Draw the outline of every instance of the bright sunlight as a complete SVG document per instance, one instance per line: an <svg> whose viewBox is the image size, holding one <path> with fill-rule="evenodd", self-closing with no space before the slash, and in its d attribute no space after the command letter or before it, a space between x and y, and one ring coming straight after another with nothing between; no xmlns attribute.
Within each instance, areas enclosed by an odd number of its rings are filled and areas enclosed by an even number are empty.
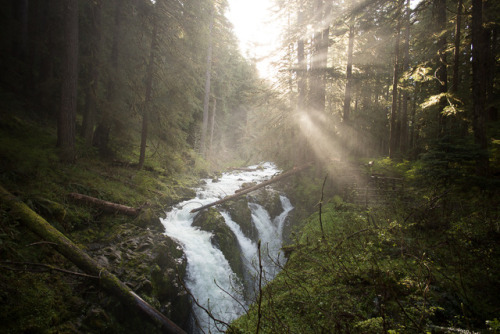
<svg viewBox="0 0 500 334"><path fill-rule="evenodd" d="M279 45L279 37L281 32L281 28L277 20L273 19L273 15L270 2L266 0L245 1L241 0L229 0L230 7L227 16L234 26L234 31L239 40L242 54L249 59L255 61L261 77L268 78L272 77L273 73L272 63L273 54Z"/></svg>

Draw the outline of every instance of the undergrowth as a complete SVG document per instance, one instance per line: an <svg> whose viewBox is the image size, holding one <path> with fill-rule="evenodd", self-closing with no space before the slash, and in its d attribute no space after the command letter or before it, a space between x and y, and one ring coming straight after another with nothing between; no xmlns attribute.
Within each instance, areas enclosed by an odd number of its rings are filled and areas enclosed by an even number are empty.
<svg viewBox="0 0 500 334"><path fill-rule="evenodd" d="M291 256L278 276L262 290L261 318L258 322L258 305L253 303L248 313L231 324L230 333L404 333L445 332L457 330L482 331L495 327L500 312L500 249L498 242L500 237L498 200L494 193L474 187L465 192L461 186L456 188L425 188L419 177L419 167L409 163L395 164L390 161L378 161L378 174L383 170L393 177L406 178L405 196L394 196L383 204L363 207L347 203L339 196L333 196L321 206L322 233L319 216L319 209L305 220L302 229L291 244L283 249Z"/></svg>

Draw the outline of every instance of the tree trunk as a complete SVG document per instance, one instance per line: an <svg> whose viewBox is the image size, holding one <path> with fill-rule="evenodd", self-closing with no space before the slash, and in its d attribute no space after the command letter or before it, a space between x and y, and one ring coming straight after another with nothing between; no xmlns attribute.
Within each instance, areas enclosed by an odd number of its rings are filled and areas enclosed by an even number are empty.
<svg viewBox="0 0 500 334"><path fill-rule="evenodd" d="M349 35L347 55L346 83L345 89L343 111L343 122L348 124L350 116L351 93L352 87L352 67L353 57L354 35L354 18L351 18L351 22L349 28Z"/></svg>
<svg viewBox="0 0 500 334"><path fill-rule="evenodd" d="M400 15L398 14L398 21L396 29L396 34L394 50L394 63L392 91L392 102L390 120L390 126L389 149L389 155L390 159L395 158L398 145L398 140L399 138L396 127L397 123L397 113L398 87L399 73L398 69L399 65L399 55L400 33L401 28ZM398 8L398 12L401 10Z"/></svg>
<svg viewBox="0 0 500 334"><path fill-rule="evenodd" d="M405 88L402 93L401 123L400 136L400 150L403 155L406 155L408 148L408 105L409 95L408 91L409 85L407 79L405 83ZM409 70L410 56L409 52L410 46L410 0L407 0L406 4L405 17L405 39L404 46L403 71Z"/></svg>
<svg viewBox="0 0 500 334"><path fill-rule="evenodd" d="M87 274L98 277L102 288L128 306L139 311L154 323L160 326L165 333L185 333L184 331L137 295L114 275L96 262L86 253L79 248L65 236L18 199L0 186L0 199L10 207L9 213L22 221L26 227L46 241L54 244L53 248Z"/></svg>
<svg viewBox="0 0 500 334"><path fill-rule="evenodd" d="M152 94L153 71L154 69L155 55L157 47L157 20L154 13L152 13L153 17L153 27L151 45L149 58L149 62L147 66L145 82L146 87L144 104L143 105L143 118L141 135L140 154L138 166L138 169L142 169L144 165L145 159L147 142L149 121L149 113Z"/></svg>
<svg viewBox="0 0 500 334"><path fill-rule="evenodd" d="M448 80L447 69L447 58L446 53L447 43L446 25L447 21L446 12L446 0L436 0L435 3L437 14L436 12L437 32L440 37L437 42L438 46L438 68L436 72L436 76L438 81L438 93L447 93L448 89L447 80ZM442 136L447 132L447 119L444 114L444 109L447 105L447 101L446 98L442 97L439 104L439 135Z"/></svg>
<svg viewBox="0 0 500 334"><path fill-rule="evenodd" d="M463 0L458 0L457 9L457 13L455 30L454 49L453 77L451 89L451 92L456 93L458 92L460 77L459 78L460 60L460 48L461 30L461 26L463 6Z"/></svg>
<svg viewBox="0 0 500 334"><path fill-rule="evenodd" d="M76 193L72 193L68 194L69 198L78 202L81 202L95 206L102 209L107 212L112 213L118 213L130 216L136 216L140 213L140 209L106 201L96 198Z"/></svg>
<svg viewBox="0 0 500 334"><path fill-rule="evenodd" d="M201 135L200 152L205 158L206 152L206 138L208 127L208 119L209 107L210 95L211 77L212 57L213 49L212 38L215 12L215 8L212 8L211 19L210 17L209 36L207 54L206 64L205 83L204 98L203 113L202 133Z"/></svg>
<svg viewBox="0 0 500 334"><path fill-rule="evenodd" d="M107 104L106 108L103 108L101 118L97 127L96 128L93 139L93 145L98 147L99 151L102 155L106 155L109 150L109 144L111 129L113 115L113 111L116 107L117 101L117 94L116 81L118 81L119 44L121 36L122 9L123 5L120 0L115 0L115 6L113 32L110 59L110 73L107 85Z"/></svg>
<svg viewBox="0 0 500 334"><path fill-rule="evenodd" d="M326 7L322 0L316 0L315 7L315 15L318 19L319 25L318 31L314 34L313 41L313 54L311 67L310 94L310 105L314 111L323 113L325 109L326 99L326 74L327 60L329 41L329 24L325 22L325 18L327 15L327 5Z"/></svg>
<svg viewBox="0 0 500 334"><path fill-rule="evenodd" d="M306 98L307 90L307 81L306 77L307 71L305 59L305 50L304 39L300 38L297 43L297 59L298 63L297 80L298 95L297 108L300 113L305 111ZM299 9L297 21L298 24L301 29L304 22L304 15L303 10Z"/></svg>
<svg viewBox="0 0 500 334"><path fill-rule="evenodd" d="M72 163L75 161L75 128L77 101L78 60L78 0L66 0L64 6L64 38L65 44L62 63L62 78L61 101L60 110L58 120L58 134L57 143L60 150L60 155L61 161Z"/></svg>
<svg viewBox="0 0 500 334"><path fill-rule="evenodd" d="M213 100L212 113L211 122L210 133L209 148L210 156L212 155L213 151L213 141L215 125L216 116L217 100L214 96Z"/></svg>
<svg viewBox="0 0 500 334"><path fill-rule="evenodd" d="M97 102L97 87L99 79L101 40L101 22L102 4L100 0L99 0L88 3L90 7L88 16L91 18L91 44L88 51L90 69L89 70L89 79L85 89L86 91L86 98L83 116L82 127L81 134L87 146L92 146L95 121Z"/></svg>
<svg viewBox="0 0 500 334"><path fill-rule="evenodd" d="M29 4L29 0L13 0L12 2L14 18L16 19L16 29L12 30L11 40L13 53L17 59L26 60L28 53L28 26Z"/></svg>
<svg viewBox="0 0 500 334"><path fill-rule="evenodd" d="M208 204L192 210L189 212L194 213L205 209L237 198L241 196L251 192L259 189L265 186L272 184L281 180L297 173L310 167L311 167L311 164L307 164L299 167L295 167L291 170L274 177L257 185L238 191L234 194L226 197L222 199Z"/></svg>
<svg viewBox="0 0 500 334"><path fill-rule="evenodd" d="M474 139L476 144L480 150L481 155L476 162L476 173L481 176L487 176L489 167L489 160L487 148L486 121L486 84L487 72L485 55L487 54L486 49L486 44L484 40L483 23L483 0L472 0L472 16L471 20L472 40L472 72L473 76L472 81L473 117L473 124Z"/></svg>

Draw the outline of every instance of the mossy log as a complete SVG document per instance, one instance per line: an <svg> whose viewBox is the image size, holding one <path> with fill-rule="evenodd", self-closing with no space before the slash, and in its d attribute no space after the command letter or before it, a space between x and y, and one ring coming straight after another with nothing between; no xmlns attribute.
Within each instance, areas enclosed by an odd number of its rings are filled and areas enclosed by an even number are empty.
<svg viewBox="0 0 500 334"><path fill-rule="evenodd" d="M106 201L96 198L81 194L77 193L69 193L68 197L76 201L85 203L93 205L111 213L119 213L124 214L130 216L137 216L141 209L127 206L120 204L115 203Z"/></svg>
<svg viewBox="0 0 500 334"><path fill-rule="evenodd" d="M125 304L132 308L138 310L150 320L157 325L166 333L185 333L182 329L142 299L137 295L114 275L105 268L100 265L65 236L16 197L0 186L0 196L1 202L7 205L10 210L10 214L18 219L29 229L43 239L51 243L56 250L83 271L90 275L99 277L99 281L102 288L119 299Z"/></svg>
<svg viewBox="0 0 500 334"><path fill-rule="evenodd" d="M269 180L263 182L254 186L237 191L235 194L228 196L222 199L208 204L195 209L191 210L191 213L197 212L216 205L221 204L227 201L235 199L241 196L261 188L274 183L308 168L312 165L311 164L307 164L299 167L295 167L292 169L286 172L274 177Z"/></svg>

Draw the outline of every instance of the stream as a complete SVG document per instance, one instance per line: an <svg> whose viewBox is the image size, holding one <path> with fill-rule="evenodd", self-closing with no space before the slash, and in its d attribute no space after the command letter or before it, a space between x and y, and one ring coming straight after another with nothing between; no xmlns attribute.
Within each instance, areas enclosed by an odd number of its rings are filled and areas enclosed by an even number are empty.
<svg viewBox="0 0 500 334"><path fill-rule="evenodd" d="M243 282L234 273L224 255L211 241L212 234L192 225L196 213L190 213L191 210L232 194L245 183L254 182L260 183L280 172L273 163L265 163L260 165L250 166L255 171L237 171L224 173L216 182L207 178L204 185L198 189L196 198L182 202L172 209L162 221L166 235L176 240L181 244L187 259L187 277L185 284L199 304L210 311L215 318L228 323L245 313L258 288L258 248L257 243L244 234L237 222L233 221L230 212L220 211L226 224L234 234L238 242L245 271L245 278ZM249 202L248 206L251 212L252 221L258 232L261 248L263 282L271 280L279 271L279 267L284 264L281 249L283 229L288 213L294 208L285 196L279 195L283 212L272 220L262 203ZM212 320L205 311L193 303L192 333L215 333L224 331L225 326Z"/></svg>

